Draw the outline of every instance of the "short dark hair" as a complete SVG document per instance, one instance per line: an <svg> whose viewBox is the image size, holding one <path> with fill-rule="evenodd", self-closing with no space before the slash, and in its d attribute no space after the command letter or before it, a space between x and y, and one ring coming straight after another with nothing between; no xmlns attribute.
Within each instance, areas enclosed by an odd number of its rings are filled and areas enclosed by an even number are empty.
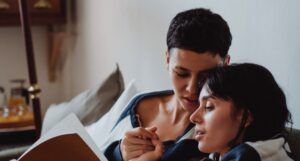
<svg viewBox="0 0 300 161"><path fill-rule="evenodd" d="M172 20L169 27L167 35L167 44L169 52L173 48L179 48L193 51L199 53L208 52L206 51L212 52L220 55L223 59L228 53L228 51L231 44L232 38L229 27L224 19L219 15L210 11L210 10L202 8L197 8L178 13Z"/></svg>
<svg viewBox="0 0 300 161"><path fill-rule="evenodd" d="M204 81L207 85L210 93L217 98L231 101L236 109L244 109L244 111L250 112L253 118L253 120L249 126L245 128L243 141L251 141L266 140L271 138L278 134L285 134L285 127L287 123L292 123L291 119L291 115L287 107L285 94L276 82L270 71L264 67L256 64L245 63L243 64L235 64L223 67L217 67L211 70L206 73L205 79L202 79L202 85Z"/></svg>

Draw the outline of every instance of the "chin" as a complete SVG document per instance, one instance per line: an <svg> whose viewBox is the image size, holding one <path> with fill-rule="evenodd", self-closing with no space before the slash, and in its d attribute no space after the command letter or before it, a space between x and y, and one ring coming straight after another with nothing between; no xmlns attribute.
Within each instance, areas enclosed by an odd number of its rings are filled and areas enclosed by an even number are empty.
<svg viewBox="0 0 300 161"><path fill-rule="evenodd" d="M197 105L197 107L187 106L183 106L183 108L187 111L191 113L195 112L198 107Z"/></svg>
<svg viewBox="0 0 300 161"><path fill-rule="evenodd" d="M199 151L203 152L204 153L212 153L213 152L210 148L206 146L201 143L198 143L198 147Z"/></svg>
<svg viewBox="0 0 300 161"><path fill-rule="evenodd" d="M183 102L181 102L182 107L187 111L191 113L193 113L195 110L196 112L196 110L198 107L198 105L195 105L187 104Z"/></svg>

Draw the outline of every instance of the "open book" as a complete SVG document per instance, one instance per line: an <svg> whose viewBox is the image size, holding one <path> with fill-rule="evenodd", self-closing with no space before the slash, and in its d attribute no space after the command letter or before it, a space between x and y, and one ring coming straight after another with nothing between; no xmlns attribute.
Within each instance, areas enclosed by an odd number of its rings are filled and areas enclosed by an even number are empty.
<svg viewBox="0 0 300 161"><path fill-rule="evenodd" d="M70 114L58 124L49 131L33 144L17 161L84 161L108 161L91 138L81 123L78 119L75 114Z"/></svg>

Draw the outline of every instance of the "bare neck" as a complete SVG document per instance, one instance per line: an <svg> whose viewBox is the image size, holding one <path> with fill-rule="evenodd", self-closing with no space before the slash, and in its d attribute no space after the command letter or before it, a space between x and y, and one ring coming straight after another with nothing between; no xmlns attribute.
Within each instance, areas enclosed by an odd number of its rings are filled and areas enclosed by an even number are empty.
<svg viewBox="0 0 300 161"><path fill-rule="evenodd" d="M171 122L174 124L175 124L179 122L187 122L189 123L190 112L186 111L180 104L174 95L170 98L171 99L167 101L165 105L165 112L169 114L171 118Z"/></svg>

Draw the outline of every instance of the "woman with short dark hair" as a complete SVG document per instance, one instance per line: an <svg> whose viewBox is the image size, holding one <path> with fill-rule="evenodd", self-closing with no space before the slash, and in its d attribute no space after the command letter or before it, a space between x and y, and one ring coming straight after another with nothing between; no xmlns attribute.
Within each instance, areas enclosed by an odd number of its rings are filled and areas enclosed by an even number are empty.
<svg viewBox="0 0 300 161"><path fill-rule="evenodd" d="M159 138L159 140L164 146L164 150L160 159L163 161L169 161L188 160L196 158L201 158L207 154L198 153L197 142L192 139L193 129L194 125L190 123L189 116L198 108L199 104L198 100L200 89L197 85L199 77L204 71L215 67L229 64L230 60L228 53L232 38L228 24L220 15L204 8L197 8L184 11L177 14L172 20L169 27L167 35L167 49L165 55L166 64L172 85L172 90L166 90L140 94L133 98L126 107L112 130L110 140L105 151L105 156L111 161L128 161L137 158L144 160L140 156L147 152L153 152L153 148L155 144L149 140ZM146 59L142 57L139 59Z"/></svg>

